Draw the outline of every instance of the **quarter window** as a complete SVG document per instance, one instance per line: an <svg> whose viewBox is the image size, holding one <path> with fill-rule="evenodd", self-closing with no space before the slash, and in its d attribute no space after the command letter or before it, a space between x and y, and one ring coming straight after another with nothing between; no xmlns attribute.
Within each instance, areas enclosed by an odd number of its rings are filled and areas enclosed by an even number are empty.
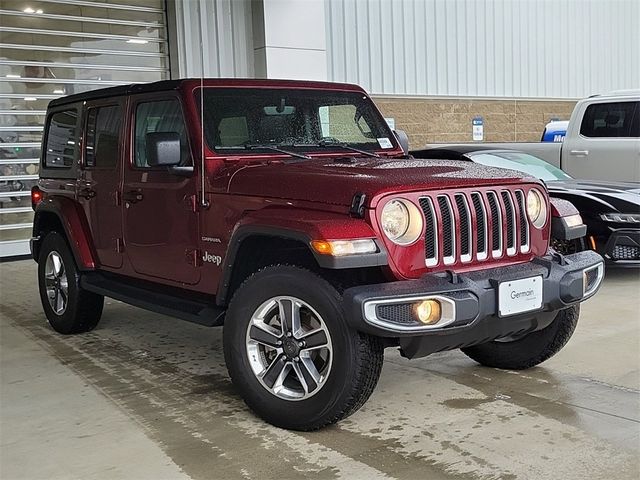
<svg viewBox="0 0 640 480"><path fill-rule="evenodd" d="M91 108L88 113L87 122L85 153L85 164L88 167L105 168L114 168L117 164L119 156L120 135L122 120L122 110L119 105Z"/></svg>
<svg viewBox="0 0 640 480"><path fill-rule="evenodd" d="M640 111L639 102L618 102L614 103L599 103L593 104L587 107L581 126L580 132L583 136L595 138L600 137L636 137L640 136L639 120Z"/></svg>
<svg viewBox="0 0 640 480"><path fill-rule="evenodd" d="M147 134L154 133L176 133L179 135L181 147L181 165L191 165L187 133L179 101L173 100L165 100L141 103L136 107L135 128L135 142L134 147L135 151L134 158L136 167L143 168L149 168L147 157L147 146L146 142Z"/></svg>
<svg viewBox="0 0 640 480"><path fill-rule="evenodd" d="M73 164L77 156L77 125L78 115L77 110L73 109L56 113L52 115L48 125L47 140L45 159L45 167L50 168L70 168Z"/></svg>

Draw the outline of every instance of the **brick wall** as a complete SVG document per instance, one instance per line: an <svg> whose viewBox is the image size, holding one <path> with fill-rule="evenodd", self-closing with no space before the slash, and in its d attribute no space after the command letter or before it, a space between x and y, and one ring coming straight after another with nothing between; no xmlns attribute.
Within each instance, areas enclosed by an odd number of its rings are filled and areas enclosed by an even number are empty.
<svg viewBox="0 0 640 480"><path fill-rule="evenodd" d="M539 142L545 124L552 118L568 121L576 101L541 101L524 100L452 99L437 99L397 97L374 97L375 102L385 117L393 117L397 129L405 130L409 136L411 148L419 148L428 143L472 142L472 119L477 116L482 116L484 120L484 140L488 142Z"/></svg>

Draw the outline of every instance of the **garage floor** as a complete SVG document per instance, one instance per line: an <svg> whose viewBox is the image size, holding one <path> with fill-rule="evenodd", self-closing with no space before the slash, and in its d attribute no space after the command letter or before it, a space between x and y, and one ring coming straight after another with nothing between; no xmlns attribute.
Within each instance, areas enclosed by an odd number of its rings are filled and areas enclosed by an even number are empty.
<svg viewBox="0 0 640 480"><path fill-rule="evenodd" d="M368 404L351 418L323 431L305 434L288 432L266 425L249 412L228 381L221 348L221 329L208 329L147 312L109 300L100 325L93 333L68 338L53 333L45 322L38 298L33 261L0 264L1 323L0 470L1 479L51 479L62 478L107 479L363 478L436 479L636 479L640 477L640 277L633 271L609 271L600 295L584 305L578 330L566 349L542 366L523 373L481 368L457 351L409 362L389 349L379 386Z"/></svg>

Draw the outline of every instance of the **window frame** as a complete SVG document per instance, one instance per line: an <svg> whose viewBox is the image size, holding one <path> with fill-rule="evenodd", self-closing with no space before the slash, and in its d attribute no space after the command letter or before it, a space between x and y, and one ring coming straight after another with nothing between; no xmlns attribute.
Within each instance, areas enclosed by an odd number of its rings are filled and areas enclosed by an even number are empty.
<svg viewBox="0 0 640 480"><path fill-rule="evenodd" d="M81 161L82 149L82 123L83 109L81 104L77 103L71 103L52 108L47 110L44 126L44 128L40 150L40 160L39 165L40 177L49 178L69 178L76 177L77 173L77 169ZM51 121L54 115L64 112L76 110L77 120L74 135L76 142L73 162L70 166L56 167L47 166L46 162L47 146L49 137Z"/></svg>
<svg viewBox="0 0 640 480"><path fill-rule="evenodd" d="M80 163L82 170L99 171L118 171L122 163L122 160L125 154L123 147L126 130L125 126L127 113L126 104L126 98L122 97L93 101L84 105L82 119L81 157ZM118 153L119 157L115 165L115 169L105 167L91 166L87 164L86 155L86 150L89 115L90 109L97 109L112 106L116 106L120 107L122 114L122 120L119 135L121 141Z"/></svg>
<svg viewBox="0 0 640 480"><path fill-rule="evenodd" d="M195 169L196 163L191 146L191 133L187 125L185 113L185 108L181 96L177 94L172 94L165 92L159 92L155 94L142 94L138 96L131 96L130 99L128 112L129 124L129 138L128 147L130 152L128 166L132 171L147 172L165 172L170 173L166 166L151 166L141 167L136 164L135 151L136 131L137 109L140 104L167 101L176 101L179 106L185 130L189 156L191 159L191 165L184 165L180 164L179 166L193 166Z"/></svg>
<svg viewBox="0 0 640 480"><path fill-rule="evenodd" d="M602 105L609 105L614 104L629 103L633 104L630 120L631 124L629 127L630 134L635 117L640 115L640 102L633 99L611 99L610 98L600 101L596 101L586 104L581 116L581 120L578 129L578 135L582 138L588 140L599 141L615 139L617 141L624 140L638 140L639 137L630 135L628 136L590 136L583 133L583 128L588 112L590 108Z"/></svg>

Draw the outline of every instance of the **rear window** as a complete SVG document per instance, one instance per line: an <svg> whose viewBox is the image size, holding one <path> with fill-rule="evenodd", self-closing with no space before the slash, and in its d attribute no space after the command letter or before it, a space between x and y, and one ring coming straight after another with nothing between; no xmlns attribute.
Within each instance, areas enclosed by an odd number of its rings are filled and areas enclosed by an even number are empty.
<svg viewBox="0 0 640 480"><path fill-rule="evenodd" d="M593 138L604 137L628 138L629 137L640 137L640 102L616 102L614 103L599 103L593 104L587 107L581 126L580 133L584 136Z"/></svg>
<svg viewBox="0 0 640 480"><path fill-rule="evenodd" d="M78 148L77 135L78 112L75 108L55 113L51 116L48 125L46 148L44 159L44 165L48 168L71 168L77 158L77 146Z"/></svg>

